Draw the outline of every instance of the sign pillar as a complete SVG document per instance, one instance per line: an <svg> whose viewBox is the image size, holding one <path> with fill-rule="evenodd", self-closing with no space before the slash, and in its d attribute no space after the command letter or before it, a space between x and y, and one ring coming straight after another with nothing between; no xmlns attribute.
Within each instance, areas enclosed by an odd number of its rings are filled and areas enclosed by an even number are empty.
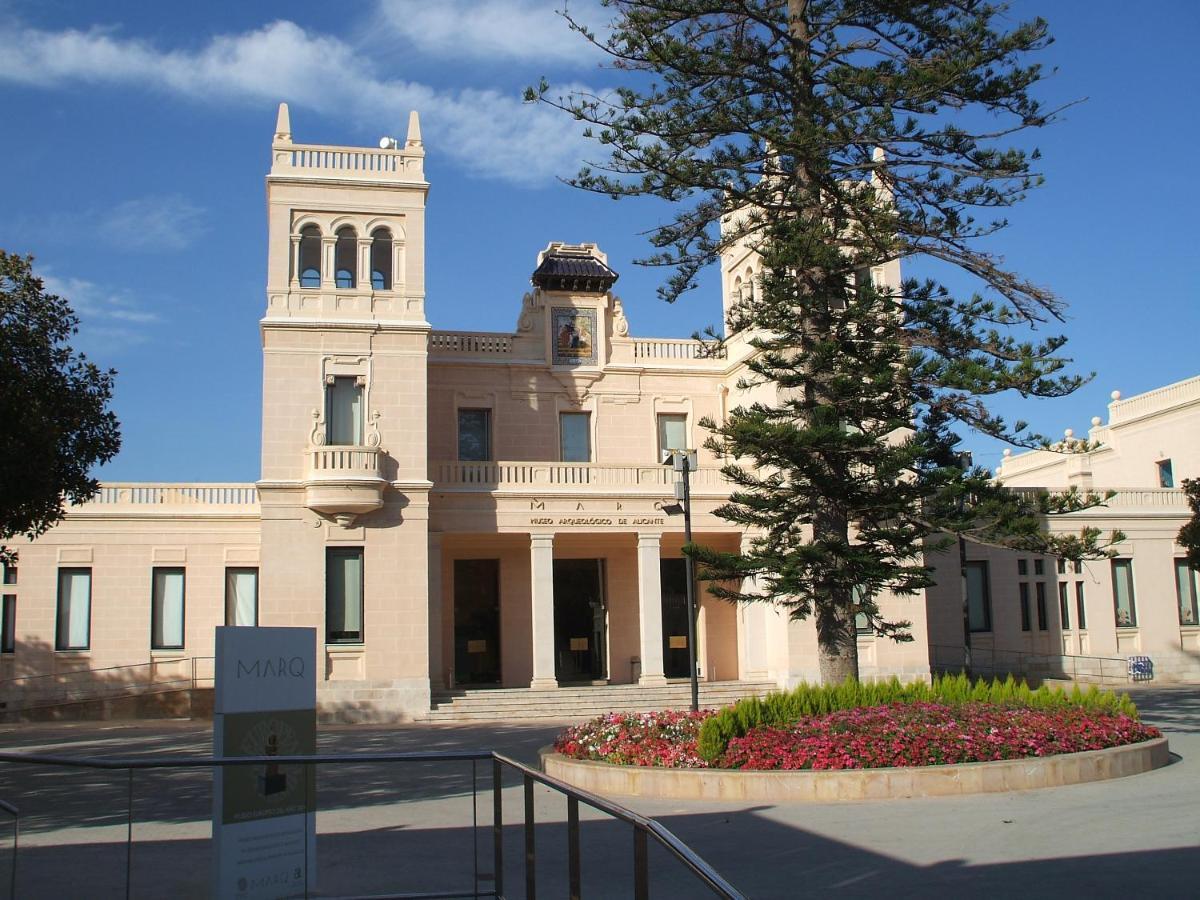
<svg viewBox="0 0 1200 900"><path fill-rule="evenodd" d="M315 887L315 775L313 766L265 764L215 767L213 778L213 897L241 900L268 900L308 895ZM313 628L271 627L217 627L216 632L213 751L215 756L296 756L316 753L316 634Z"/></svg>

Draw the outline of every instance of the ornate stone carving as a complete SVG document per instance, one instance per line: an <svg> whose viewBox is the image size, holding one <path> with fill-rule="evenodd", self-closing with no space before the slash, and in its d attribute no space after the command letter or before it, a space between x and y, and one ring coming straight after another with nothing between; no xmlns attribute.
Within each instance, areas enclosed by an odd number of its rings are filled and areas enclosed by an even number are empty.
<svg viewBox="0 0 1200 900"><path fill-rule="evenodd" d="M310 444L315 447L323 446L325 444L326 434L325 423L321 411L314 408L311 412L311 416L313 420L313 427L310 433Z"/></svg>
<svg viewBox="0 0 1200 900"><path fill-rule="evenodd" d="M381 414L376 410L371 413L367 427L366 442L367 446L374 447L379 447L381 443L381 436L378 424Z"/></svg>
<svg viewBox="0 0 1200 900"><path fill-rule="evenodd" d="M518 319L517 328L517 332L529 332L533 330L535 320L534 313L534 294L531 292L527 292L523 295L522 302L522 310Z"/></svg>
<svg viewBox="0 0 1200 900"><path fill-rule="evenodd" d="M614 297L613 302L613 332L616 337L627 337L629 333L629 323L625 315L622 302L619 298Z"/></svg>

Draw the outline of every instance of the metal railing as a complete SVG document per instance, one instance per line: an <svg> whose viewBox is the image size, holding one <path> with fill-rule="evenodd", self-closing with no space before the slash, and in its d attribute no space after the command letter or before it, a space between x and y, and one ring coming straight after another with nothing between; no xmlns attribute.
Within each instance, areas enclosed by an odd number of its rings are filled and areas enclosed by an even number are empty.
<svg viewBox="0 0 1200 900"><path fill-rule="evenodd" d="M1012 650L972 646L969 672L973 675L1025 675L1039 677L1060 677L1083 683L1129 683L1128 660L1124 658L1045 653L1036 651ZM964 668L964 646L930 644L931 666L935 671L958 671Z"/></svg>
<svg viewBox="0 0 1200 900"><path fill-rule="evenodd" d="M212 685L213 674L203 672L205 662L214 662L214 657L194 657L167 657L142 663L26 675L0 680L0 713L11 713L105 700L113 700L194 689Z"/></svg>
<svg viewBox="0 0 1200 900"><path fill-rule="evenodd" d="M66 757L44 754L0 752L0 763L126 772L126 817L125 897L133 896L134 772L139 770L192 769L247 765L272 766L333 764L463 762L471 763L472 829L472 883L470 889L382 895L397 900L420 898L487 897L505 899L503 777L507 769L520 775L523 792L524 897L528 900L536 899L538 884L537 849L535 834L534 784L540 784L562 794L567 800L567 870L568 896L574 900L582 898L582 861L579 812L580 803L632 827L633 897L637 900L649 900L650 888L648 853L650 840L681 864L696 880L716 897L743 900L744 896L665 826L597 795L572 786L513 759L490 750L477 750L283 756L122 758ZM492 820L490 826L492 845L492 872L480 869L479 836L478 763L491 761ZM12 896L16 896L17 841L14 834ZM314 809L309 794L309 777L301 778L305 786L305 809ZM311 897L306 858L304 897ZM15 817L16 808L5 804L0 808L11 809Z"/></svg>

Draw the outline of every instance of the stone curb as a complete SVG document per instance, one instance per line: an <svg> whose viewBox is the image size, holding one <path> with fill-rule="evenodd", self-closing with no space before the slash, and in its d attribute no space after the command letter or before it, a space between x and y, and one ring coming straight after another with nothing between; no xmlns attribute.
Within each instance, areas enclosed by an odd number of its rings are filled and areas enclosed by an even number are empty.
<svg viewBox="0 0 1200 900"><path fill-rule="evenodd" d="M1047 757L925 767L822 771L750 771L619 766L600 762L568 759L547 746L540 751L542 771L573 786L602 795L612 794L659 799L705 800L806 803L946 796L1012 791L1084 783L1138 774L1164 766L1171 759L1166 737L1113 748Z"/></svg>

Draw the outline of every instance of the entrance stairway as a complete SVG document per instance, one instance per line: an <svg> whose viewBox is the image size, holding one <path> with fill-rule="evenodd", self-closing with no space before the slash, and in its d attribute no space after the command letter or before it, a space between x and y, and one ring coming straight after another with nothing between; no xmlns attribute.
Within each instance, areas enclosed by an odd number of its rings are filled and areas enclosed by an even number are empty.
<svg viewBox="0 0 1200 900"><path fill-rule="evenodd" d="M567 685L554 690L533 690L526 688L463 688L434 692L428 721L434 722L534 720L539 719L584 719L610 712L631 712L690 708L690 685L686 682L672 682L662 686L618 685ZM764 694L778 687L772 682L726 681L701 683L699 687L700 708L715 708L731 704L742 697Z"/></svg>

